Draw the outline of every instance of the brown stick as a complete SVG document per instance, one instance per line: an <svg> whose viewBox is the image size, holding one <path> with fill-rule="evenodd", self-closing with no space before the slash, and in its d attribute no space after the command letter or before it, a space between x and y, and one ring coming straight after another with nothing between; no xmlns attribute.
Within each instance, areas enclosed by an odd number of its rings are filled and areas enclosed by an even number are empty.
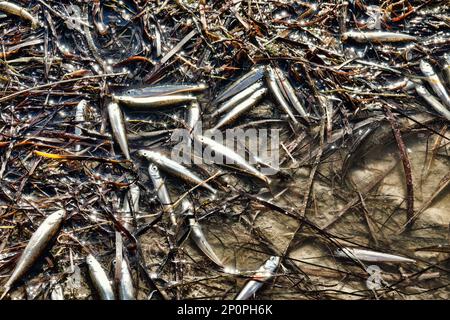
<svg viewBox="0 0 450 320"><path fill-rule="evenodd" d="M385 107L385 112L389 121L391 125L394 136L398 146L399 151L403 165L406 180L407 194L406 198L407 212L407 218L408 222L405 226L407 229L409 226L409 222L413 219L414 213L414 192L412 174L411 169L411 165L404 142L399 129L398 124L393 115L389 107Z"/></svg>
<svg viewBox="0 0 450 320"><path fill-rule="evenodd" d="M412 225L415 222L419 215L423 213L431 204L435 199L443 190L447 188L450 183L450 173L447 173L441 180L437 188L434 193L430 196L428 200L424 202L420 209L404 224L398 233L399 234L403 233L406 229L407 227Z"/></svg>

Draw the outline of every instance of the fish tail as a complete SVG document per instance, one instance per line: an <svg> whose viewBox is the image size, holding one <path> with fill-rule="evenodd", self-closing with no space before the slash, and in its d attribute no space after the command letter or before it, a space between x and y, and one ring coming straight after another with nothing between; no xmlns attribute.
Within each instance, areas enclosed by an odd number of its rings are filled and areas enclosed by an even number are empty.
<svg viewBox="0 0 450 320"><path fill-rule="evenodd" d="M277 179L273 178L266 177L266 184L271 193L272 194L276 194L276 189L277 191L279 184Z"/></svg>
<svg viewBox="0 0 450 320"><path fill-rule="evenodd" d="M2 295L0 296L0 300L3 300L4 298L10 290L10 285L7 283L4 287L4 291Z"/></svg>

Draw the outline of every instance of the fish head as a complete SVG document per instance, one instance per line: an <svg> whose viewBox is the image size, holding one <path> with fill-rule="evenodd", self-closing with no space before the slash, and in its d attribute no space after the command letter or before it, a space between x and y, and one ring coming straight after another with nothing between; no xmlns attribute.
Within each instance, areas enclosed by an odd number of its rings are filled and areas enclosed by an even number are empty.
<svg viewBox="0 0 450 320"><path fill-rule="evenodd" d="M273 68L269 65L268 64L265 68L265 74L266 78L270 79L271 80L275 80L275 76Z"/></svg>
<svg viewBox="0 0 450 320"><path fill-rule="evenodd" d="M266 262L264 266L264 269L272 271L275 270L280 262L281 258L278 256L271 256Z"/></svg>
<svg viewBox="0 0 450 320"><path fill-rule="evenodd" d="M137 154L139 157L143 157L148 159L152 159L153 157L153 152L148 150L147 150L142 149L137 151Z"/></svg>
<svg viewBox="0 0 450 320"><path fill-rule="evenodd" d="M424 86L419 84L416 84L415 87L416 91L420 94L426 94L426 90Z"/></svg>
<svg viewBox="0 0 450 320"><path fill-rule="evenodd" d="M421 60L420 63L420 68L421 70L426 76L430 76L434 74L434 71L430 63L424 60Z"/></svg>
<svg viewBox="0 0 450 320"><path fill-rule="evenodd" d="M349 33L347 32L343 33L341 36L341 40L345 42L346 41L347 41L349 37Z"/></svg>
<svg viewBox="0 0 450 320"><path fill-rule="evenodd" d="M352 250L350 248L346 248L342 247L344 248L339 248L335 250L334 254L338 257L353 257Z"/></svg>
<svg viewBox="0 0 450 320"><path fill-rule="evenodd" d="M150 176L157 179L161 178L159 170L157 166L153 163L152 162L149 166L148 171Z"/></svg>
<svg viewBox="0 0 450 320"><path fill-rule="evenodd" d="M205 141L205 137L202 135L198 134L194 134L194 138L198 141L202 143L206 142Z"/></svg>
<svg viewBox="0 0 450 320"><path fill-rule="evenodd" d="M86 263L89 265L95 262L96 260L92 254L88 254L86 257Z"/></svg>
<svg viewBox="0 0 450 320"><path fill-rule="evenodd" d="M66 217L66 211L65 209L61 209L57 211L56 210L55 214L57 217L62 219Z"/></svg>

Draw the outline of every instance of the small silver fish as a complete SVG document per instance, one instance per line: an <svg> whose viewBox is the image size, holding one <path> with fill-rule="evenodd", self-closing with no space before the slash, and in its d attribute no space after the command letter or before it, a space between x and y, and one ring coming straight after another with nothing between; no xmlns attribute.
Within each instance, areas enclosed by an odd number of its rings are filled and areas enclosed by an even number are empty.
<svg viewBox="0 0 450 320"><path fill-rule="evenodd" d="M156 108L170 106L178 105L184 103L197 100L195 96L189 95L160 95L156 96L143 97L121 96L113 96L112 99L117 102L121 103L130 107L143 108Z"/></svg>
<svg viewBox="0 0 450 320"><path fill-rule="evenodd" d="M249 163L240 155L233 150L205 136L197 135L193 138L199 141L204 145L208 147L216 153L224 157L229 161L225 162L228 164L234 164L241 169L246 172L256 177L266 183L270 185L270 179L255 168Z"/></svg>
<svg viewBox="0 0 450 320"><path fill-rule="evenodd" d="M266 78L268 86L272 94L281 107L284 111L291 119L294 123L295 124L299 123L298 122L289 106L289 105L282 92L279 86L278 85L276 75L274 70L272 67L268 66L266 69Z"/></svg>
<svg viewBox="0 0 450 320"><path fill-rule="evenodd" d="M200 84L182 85L170 85L152 86L137 88L131 88L124 91L123 95L138 98L155 96L159 96L177 94L190 92L194 92L203 91L209 87L205 84L201 83Z"/></svg>
<svg viewBox="0 0 450 320"><path fill-rule="evenodd" d="M211 246L206 239L201 226L196 220L194 216L193 206L191 202L187 199L183 199L181 206L181 211L187 218L189 223L190 229L190 236L198 248L213 262L220 267L223 268L223 263L221 259L217 255Z"/></svg>
<svg viewBox="0 0 450 320"><path fill-rule="evenodd" d="M342 34L342 40L346 42L349 38L354 41L362 43L367 42L407 42L416 41L417 37L411 35L393 32L374 31L368 32L353 31L349 31Z"/></svg>
<svg viewBox="0 0 450 320"><path fill-rule="evenodd" d="M126 132L125 124L122 112L119 106L116 102L109 102L107 106L107 110L113 134L114 137L118 143L125 157L129 160L131 159L129 151L128 142Z"/></svg>
<svg viewBox="0 0 450 320"><path fill-rule="evenodd" d="M233 82L227 89L217 96L213 103L216 104L221 102L238 93L264 77L265 66L257 66Z"/></svg>
<svg viewBox="0 0 450 320"><path fill-rule="evenodd" d="M250 281L248 281L244 287L237 296L234 300L246 300L253 296L256 292L258 290L263 286L265 282L274 276L274 273L279 264L281 259L277 256L271 256L257 271Z"/></svg>
<svg viewBox="0 0 450 320"><path fill-rule="evenodd" d="M213 249L206 239L201 226L194 218L189 218L190 232L190 236L200 250L213 262L220 267L223 267L223 263L221 259L217 256Z"/></svg>
<svg viewBox="0 0 450 320"><path fill-rule="evenodd" d="M445 106L440 103L438 99L437 99L422 85L417 84L415 87L418 94L434 109L448 120L450 121L450 112Z"/></svg>
<svg viewBox="0 0 450 320"><path fill-rule="evenodd" d="M123 259L121 264L120 277L118 285L118 289L119 299L122 300L136 300L136 294L131 273L130 267L128 262L127 259Z"/></svg>
<svg viewBox="0 0 450 320"><path fill-rule="evenodd" d="M414 263L417 262L413 259L408 258L396 255L383 253L370 250L354 248L344 247L335 251L335 255L339 257L369 262L383 262Z"/></svg>
<svg viewBox="0 0 450 320"><path fill-rule="evenodd" d="M86 264L87 262L90 277L96 289L101 300L115 300L115 297L113 289L106 273L102 266L92 254L89 254L86 258Z"/></svg>
<svg viewBox="0 0 450 320"><path fill-rule="evenodd" d="M257 81L252 85L237 94L230 99L219 106L219 108L212 113L211 117L214 118L223 113L229 110L234 107L239 103L250 96L259 89L261 89L263 85L261 81Z"/></svg>
<svg viewBox="0 0 450 320"><path fill-rule="evenodd" d="M226 125L231 123L237 119L240 115L254 106L263 98L267 91L267 88L261 88L256 91L250 96L241 102L228 113L222 117L219 121L213 128L214 131Z"/></svg>
<svg viewBox="0 0 450 320"><path fill-rule="evenodd" d="M306 120L308 119L308 115L304 108L300 102L296 94L294 89L289 81L283 72L283 71L276 67L275 66L274 70L277 76L277 82L278 86L281 90L285 98L290 101L292 105L302 117Z"/></svg>
<svg viewBox="0 0 450 320"><path fill-rule="evenodd" d="M169 213L172 224L176 226L177 222L176 216L173 209L172 202L164 181L160 174L158 167L154 164L152 162L149 166L148 171L154 187L157 193L158 198L163 207L165 211Z"/></svg>
<svg viewBox="0 0 450 320"><path fill-rule="evenodd" d="M188 106L187 111L187 115L186 124L188 128L188 129L191 133L195 131L201 131L202 129L203 128L197 126L201 125L201 111L199 103L196 101L194 101Z"/></svg>
<svg viewBox="0 0 450 320"><path fill-rule="evenodd" d="M162 47L161 43L162 43L161 35L160 31L157 26L153 26L152 30L154 31L154 39L153 43L155 50L155 55L156 57L160 57L162 53Z"/></svg>
<svg viewBox="0 0 450 320"><path fill-rule="evenodd" d="M23 251L10 277L4 286L4 292L0 300L4 297L14 283L27 273L36 261L42 254L50 241L56 234L60 228L66 216L66 211L62 209L51 214L44 220L33 234L24 250Z"/></svg>
<svg viewBox="0 0 450 320"><path fill-rule="evenodd" d="M447 107L450 108L450 97L445 88L443 84L433 69L433 68L430 63L424 60L420 60L420 68L422 72L425 76L428 83L429 83L433 90L436 94Z"/></svg>
<svg viewBox="0 0 450 320"><path fill-rule="evenodd" d="M166 171L171 174L175 175L186 181L197 185L201 185L202 187L207 189L214 194L218 192L208 184L203 182L205 181L199 177L180 164L157 152L152 151L148 150L139 150L137 154L142 157L146 158L152 162L153 162L160 168Z"/></svg>

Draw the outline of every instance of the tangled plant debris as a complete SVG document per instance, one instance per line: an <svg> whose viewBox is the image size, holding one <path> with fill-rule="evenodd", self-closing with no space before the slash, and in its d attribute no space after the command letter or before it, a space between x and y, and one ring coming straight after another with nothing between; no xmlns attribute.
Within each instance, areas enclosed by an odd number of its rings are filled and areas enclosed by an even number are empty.
<svg viewBox="0 0 450 320"><path fill-rule="evenodd" d="M261 0L91 1L14 0L0 2L0 294L3 299L383 299L449 299L450 207L449 187L450 111L450 8L447 1L265 1ZM175 138L181 129L197 151L177 158L181 142ZM270 157L251 145L263 136L268 141ZM234 131L231 145L217 137Z"/></svg>

